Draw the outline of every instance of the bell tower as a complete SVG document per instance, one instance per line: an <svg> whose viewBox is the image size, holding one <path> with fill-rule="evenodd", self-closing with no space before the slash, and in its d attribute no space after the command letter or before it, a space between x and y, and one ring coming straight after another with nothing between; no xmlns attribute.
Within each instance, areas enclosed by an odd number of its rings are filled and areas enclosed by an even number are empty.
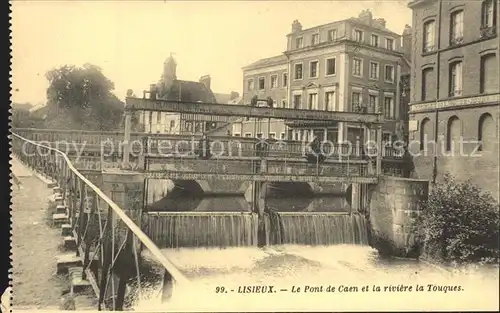
<svg viewBox="0 0 500 313"><path fill-rule="evenodd" d="M165 60L164 65L162 77L162 79L165 90L169 90L172 85L173 85L173 81L177 79L176 74L176 70L177 64L173 57L171 52L169 57Z"/></svg>

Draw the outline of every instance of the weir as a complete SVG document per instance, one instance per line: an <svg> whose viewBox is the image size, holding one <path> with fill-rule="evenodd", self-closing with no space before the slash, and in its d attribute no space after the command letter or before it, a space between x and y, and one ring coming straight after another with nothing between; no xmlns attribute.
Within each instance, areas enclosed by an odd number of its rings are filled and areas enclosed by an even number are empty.
<svg viewBox="0 0 500 313"><path fill-rule="evenodd" d="M259 218L257 214L237 212L155 212L144 214L142 226L145 232L160 248L203 247L218 247L222 248L248 246L259 246ZM339 213L282 213L273 212L270 214L266 213L263 218L266 231L264 235L266 245L298 244L307 245L358 244L368 245L368 232L365 217L359 214Z"/></svg>

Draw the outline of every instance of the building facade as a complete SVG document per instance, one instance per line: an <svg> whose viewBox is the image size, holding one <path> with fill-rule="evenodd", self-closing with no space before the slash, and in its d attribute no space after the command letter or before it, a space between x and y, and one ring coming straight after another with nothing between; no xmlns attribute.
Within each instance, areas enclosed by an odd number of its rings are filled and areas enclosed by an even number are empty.
<svg viewBox="0 0 500 313"><path fill-rule="evenodd" d="M213 133L223 129L225 135L228 131L227 121L219 121L218 117L189 114L184 114L152 111L144 112L141 111L137 113L135 130L150 133L189 134L194 134ZM207 75L202 76L198 82L193 81L179 80L176 74L177 64L173 57L169 56L164 63L163 72L160 81L156 84L151 84L148 93L151 98L176 101L212 103L217 103L217 99L211 88L211 77ZM227 95L228 101L239 98L239 94L234 93ZM143 96L146 97L146 91Z"/></svg>
<svg viewBox="0 0 500 313"><path fill-rule="evenodd" d="M244 80L243 103L249 103L251 98L256 94L261 100L269 96L275 100L275 105L288 108L334 111L346 111L362 113L382 113L385 118L383 129L386 141L395 136L403 138L401 117L402 111L399 105L400 94L399 82L402 71L409 71L409 65L402 54L401 36L387 29L385 20L374 18L369 10L363 12L356 18L352 18L306 29L296 20L292 25L292 32L287 35L287 47L283 55L261 60L243 68ZM292 140L311 140L314 136L331 141L355 140L363 135L361 126L353 123L288 121L271 121L271 125L267 126L268 121L246 121L234 126L248 136L262 135L272 137L279 133L280 137ZM265 131L270 129L270 135Z"/></svg>
<svg viewBox="0 0 500 313"><path fill-rule="evenodd" d="M436 181L441 180L447 171L460 179L470 179L498 199L498 189L499 165L498 148L500 86L499 81L499 30L498 21L500 17L498 0L466 1L415 0L408 5L413 10L413 44L415 48L412 56L410 118L409 127L412 152L417 155L415 159L416 170L418 177Z"/></svg>

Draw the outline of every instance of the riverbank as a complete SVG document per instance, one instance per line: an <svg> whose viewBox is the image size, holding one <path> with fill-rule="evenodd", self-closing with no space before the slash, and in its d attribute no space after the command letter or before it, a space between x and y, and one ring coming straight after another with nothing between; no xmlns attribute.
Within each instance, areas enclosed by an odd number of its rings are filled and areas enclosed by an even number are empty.
<svg viewBox="0 0 500 313"><path fill-rule="evenodd" d="M23 189L14 187L11 192L12 200L12 257L13 275L12 282L13 286L12 305L18 307L57 308L60 301L62 290L68 287L61 278L55 275L55 257L58 253L61 240L59 231L46 225L46 211L48 207L47 198L51 195L52 191L30 171L14 158L12 164L12 171L18 180L17 186L21 185Z"/></svg>
<svg viewBox="0 0 500 313"><path fill-rule="evenodd" d="M13 292L11 305L17 309L35 309L56 310L61 309L62 295L70 289L67 277L56 274L56 256L61 253L60 247L62 243L61 228L51 228L47 222L49 204L47 199L52 195L52 189L48 188L46 182L41 181L31 170L14 158L11 162L11 169L17 180L11 190L12 204L11 208L12 216L12 276ZM78 308L86 308L92 306L92 300L79 297L74 301L79 303Z"/></svg>

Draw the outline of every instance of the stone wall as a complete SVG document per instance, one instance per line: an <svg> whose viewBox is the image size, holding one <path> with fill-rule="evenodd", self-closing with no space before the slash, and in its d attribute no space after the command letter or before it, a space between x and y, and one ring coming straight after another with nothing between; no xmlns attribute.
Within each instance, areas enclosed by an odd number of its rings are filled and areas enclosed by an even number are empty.
<svg viewBox="0 0 500 313"><path fill-rule="evenodd" d="M411 222L413 217L419 214L420 208L420 202L427 199L429 185L427 180L417 180L385 176L380 178L379 183L371 187L369 193L369 221L371 233L371 240L370 245L379 250L379 253L398 256L410 257L414 257L419 255L420 244L415 236L415 229Z"/></svg>

